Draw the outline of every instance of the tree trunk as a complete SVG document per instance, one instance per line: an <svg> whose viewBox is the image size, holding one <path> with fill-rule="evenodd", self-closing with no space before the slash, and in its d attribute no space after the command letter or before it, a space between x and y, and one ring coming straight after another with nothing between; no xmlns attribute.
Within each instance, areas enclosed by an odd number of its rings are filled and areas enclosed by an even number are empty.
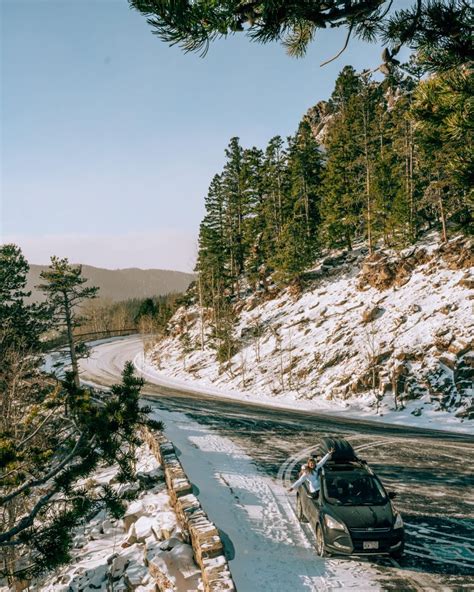
<svg viewBox="0 0 474 592"><path fill-rule="evenodd" d="M345 236L346 243L348 251L352 251L352 247L351 238L349 230L346 229Z"/></svg>
<svg viewBox="0 0 474 592"><path fill-rule="evenodd" d="M64 291L63 293L64 299L64 305L66 325L69 349L70 353L71 363L74 383L77 388L80 388L80 383L78 365L74 339L73 332L73 327L71 315L71 310L67 295Z"/></svg>
<svg viewBox="0 0 474 592"><path fill-rule="evenodd" d="M306 181L303 176L304 203L305 216L306 234L309 239L310 235L309 214L309 198L308 194Z"/></svg>
<svg viewBox="0 0 474 592"><path fill-rule="evenodd" d="M201 349L203 352L204 348L204 333L203 312L203 308L202 285L202 281L201 272L199 272L198 277L199 302L200 318L200 335Z"/></svg>
<svg viewBox="0 0 474 592"><path fill-rule="evenodd" d="M368 118L365 105L364 104L363 114L364 136L364 150L366 174L366 189L367 211L367 236L369 255L373 253L372 236L372 208L370 191L371 191L368 145Z"/></svg>
<svg viewBox="0 0 474 592"><path fill-rule="evenodd" d="M442 190L440 187L437 189L438 195L438 201L439 207L442 226L442 239L443 243L447 242L447 229L445 211L442 196Z"/></svg>

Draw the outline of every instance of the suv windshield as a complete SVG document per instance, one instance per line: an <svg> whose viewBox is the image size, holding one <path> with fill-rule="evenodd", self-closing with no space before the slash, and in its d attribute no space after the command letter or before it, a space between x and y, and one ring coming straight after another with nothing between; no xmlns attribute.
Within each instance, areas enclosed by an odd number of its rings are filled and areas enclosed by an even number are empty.
<svg viewBox="0 0 474 592"><path fill-rule="evenodd" d="M327 500L330 504L341 505L372 505L386 503L388 499L386 494L380 482L375 478L365 472L356 470L349 472L327 472L323 481L324 493Z"/></svg>

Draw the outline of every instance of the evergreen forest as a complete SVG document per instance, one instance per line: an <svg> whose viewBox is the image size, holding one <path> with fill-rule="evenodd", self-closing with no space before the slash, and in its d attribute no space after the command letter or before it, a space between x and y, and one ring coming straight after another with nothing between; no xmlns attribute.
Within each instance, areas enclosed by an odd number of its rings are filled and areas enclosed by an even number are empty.
<svg viewBox="0 0 474 592"><path fill-rule="evenodd" d="M425 78L414 60L403 69L398 68L379 82L367 71L358 74L351 66L344 67L337 78L331 97L310 109L302 119L294 135L285 139L273 136L265 148L243 147L237 137L232 138L225 152L226 160L222 171L213 176L205 202L206 212L200 227L197 270L201 304L222 308L230 297L238 293L240 280L245 277L251 287L264 289L269 275L285 283L298 282L320 252L329 248L352 249L356 241L366 241L370 255L378 247L401 249L415 242L425 230L437 228L444 242L452 231L472 231L472 72L464 66Z"/></svg>

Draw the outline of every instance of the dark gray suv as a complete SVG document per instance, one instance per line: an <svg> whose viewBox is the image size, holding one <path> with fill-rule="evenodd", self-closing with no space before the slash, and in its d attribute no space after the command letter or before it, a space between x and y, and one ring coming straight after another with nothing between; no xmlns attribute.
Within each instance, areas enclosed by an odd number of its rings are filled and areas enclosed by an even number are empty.
<svg viewBox="0 0 474 592"><path fill-rule="evenodd" d="M351 555L384 554L399 559L404 553L404 532L403 521L399 512L394 509L391 500L396 496L395 492L387 493L381 482L364 460L358 459L349 443L343 439L324 438L320 447L321 456L334 447L332 456L323 467L320 474L321 490L318 495L311 494L304 483L297 491L297 514L300 521L310 523L316 534L317 551L320 556L335 554Z"/></svg>

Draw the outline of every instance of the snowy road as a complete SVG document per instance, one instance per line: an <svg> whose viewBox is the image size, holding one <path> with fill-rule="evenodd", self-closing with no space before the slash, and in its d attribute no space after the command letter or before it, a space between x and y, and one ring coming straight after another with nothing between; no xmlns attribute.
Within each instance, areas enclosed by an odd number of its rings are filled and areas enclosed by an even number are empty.
<svg viewBox="0 0 474 592"><path fill-rule="evenodd" d="M147 382L143 392L154 403L157 415L165 421L167 434L179 450L182 462L209 516L223 531L232 571L240 592L314 590L474 590L474 561L472 475L474 452L473 438L465 435L436 432L337 418L313 413L263 407L209 396L202 392L185 392L153 376L146 376ZM397 505L406 521L407 553L400 565L388 559L373 561L346 559L320 559L315 555L313 533L295 519L293 496L287 494L285 488L298 469L299 463L317 443L319 438L328 434L344 435L370 463L388 488L398 492ZM82 363L83 379L105 387L117 381L125 360L139 360L142 347L141 339L125 338L98 345L90 358Z"/></svg>

